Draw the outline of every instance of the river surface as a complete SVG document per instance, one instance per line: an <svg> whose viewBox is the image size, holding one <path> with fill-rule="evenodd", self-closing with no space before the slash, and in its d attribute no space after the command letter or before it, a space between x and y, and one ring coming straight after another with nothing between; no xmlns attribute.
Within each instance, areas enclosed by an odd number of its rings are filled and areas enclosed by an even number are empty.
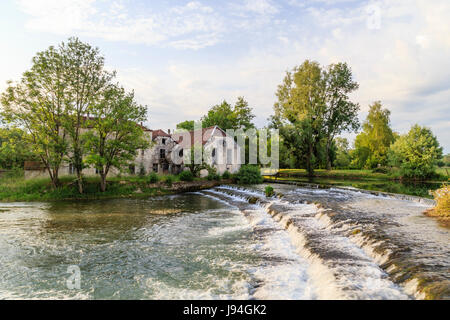
<svg viewBox="0 0 450 320"><path fill-rule="evenodd" d="M283 198L266 198L262 192L264 185L244 188L224 186L200 192L146 199L131 199L46 203L0 203L0 299L412 299L425 297L418 286L420 281L439 287L441 298L445 298L450 272L450 233L434 220L421 214L430 204L409 200L402 200L365 194L352 190L333 189L323 190L284 185L273 185ZM79 288L74 288L70 271L80 269Z"/></svg>

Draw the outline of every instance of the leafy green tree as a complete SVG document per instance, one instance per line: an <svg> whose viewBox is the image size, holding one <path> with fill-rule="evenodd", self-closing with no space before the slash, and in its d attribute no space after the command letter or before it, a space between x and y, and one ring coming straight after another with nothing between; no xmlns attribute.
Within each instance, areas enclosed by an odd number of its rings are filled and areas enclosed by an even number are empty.
<svg viewBox="0 0 450 320"><path fill-rule="evenodd" d="M320 66L317 62L313 62L306 60L302 65L295 67L291 72L287 72L282 84L278 86L277 95L278 101L274 104L275 115L287 120L293 125L298 134L298 143L306 150L302 154L304 158L308 174L312 177L316 163L315 151L323 136L324 114L326 110L325 87L325 80Z"/></svg>
<svg viewBox="0 0 450 320"><path fill-rule="evenodd" d="M124 89L116 85L111 85L109 88L104 90L98 103L91 104L87 110L91 116L86 123L90 128L81 138L88 153L85 160L86 164L95 166L101 178L101 191L106 191L106 179L111 167L120 169L135 158L138 150L147 148L149 145L142 128L137 124L147 119L147 111L145 107L137 104L134 98L134 93L126 93Z"/></svg>
<svg viewBox="0 0 450 320"><path fill-rule="evenodd" d="M437 161L442 158L442 150L437 139L429 128L423 127L416 124L410 130L408 134L400 136L390 148L389 159L392 164L401 168L402 176L409 178L422 179L430 177L434 174Z"/></svg>
<svg viewBox="0 0 450 320"><path fill-rule="evenodd" d="M89 112L89 107L96 104L103 90L109 85L116 73L104 71L104 57L100 55L99 49L82 42L76 38L70 38L67 43L62 43L59 47L58 52L63 62L62 67L63 71L61 80L67 89L64 96L64 100L66 111L64 114L64 127L70 139L68 139L70 148L68 155L69 160L76 172L77 178L78 191L83 194L82 172L84 165L83 159L84 149L83 151L84 142L82 138L82 133L86 116Z"/></svg>
<svg viewBox="0 0 450 320"><path fill-rule="evenodd" d="M22 129L12 127L14 128L0 128L0 168L7 169L19 168L23 168L25 161L31 161L40 159L36 153L35 153L30 142L30 136Z"/></svg>
<svg viewBox="0 0 450 320"><path fill-rule="evenodd" d="M9 80L7 90L1 95L1 101L3 106L2 115L6 121L24 129L28 135L31 146L48 171L53 187L57 187L59 183L59 170L64 157L67 152L67 131L64 125L64 116L67 112L68 102L66 98L69 94L70 87L64 80L64 60L58 49L50 46L46 51L40 52L33 57L31 68L23 74L22 78L17 84Z"/></svg>
<svg viewBox="0 0 450 320"><path fill-rule="evenodd" d="M348 95L358 89L359 85L353 79L351 70L346 63L331 64L324 72L325 82L326 108L324 114L324 133L326 140L326 168L331 171L331 162L332 145L334 137L340 134L344 131L354 131L358 130L359 126L358 114L359 110L359 104L350 101Z"/></svg>
<svg viewBox="0 0 450 320"><path fill-rule="evenodd" d="M191 146L187 153L185 153L184 158L184 166L188 168L195 178L200 176L200 171L209 167L207 163L209 158L208 154L202 146L198 144L194 144L196 145Z"/></svg>
<svg viewBox="0 0 450 320"><path fill-rule="evenodd" d="M193 131L194 129L195 121L193 120L186 120L176 125L176 126L177 129L181 129L189 131Z"/></svg>
<svg viewBox="0 0 450 320"><path fill-rule="evenodd" d="M255 116L252 112L252 109L248 106L248 102L242 97L239 97L234 107L225 101L218 105L213 106L208 112L201 120L202 122L202 126L205 128L218 125L222 130L233 129L235 130L240 129L246 130L250 128L254 128L252 121Z"/></svg>
<svg viewBox="0 0 450 320"><path fill-rule="evenodd" d="M340 137L336 137L338 138L335 138L334 142L336 146L336 158L334 162L334 165L339 168L347 168L349 167L351 162L351 158L349 152L349 144L348 139Z"/></svg>
<svg viewBox="0 0 450 320"><path fill-rule="evenodd" d="M353 165L359 168L365 167L368 168L373 168L379 165L386 165L387 161L387 154L391 144L395 141L396 136L390 127L390 110L382 108L381 102L377 101L372 105L370 107L369 113L363 125L363 131L355 138L355 149L353 152Z"/></svg>

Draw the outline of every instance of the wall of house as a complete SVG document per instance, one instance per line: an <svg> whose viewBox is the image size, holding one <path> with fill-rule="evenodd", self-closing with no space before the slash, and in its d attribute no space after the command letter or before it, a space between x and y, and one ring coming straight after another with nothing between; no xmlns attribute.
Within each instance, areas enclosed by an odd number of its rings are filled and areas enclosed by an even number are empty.
<svg viewBox="0 0 450 320"><path fill-rule="evenodd" d="M241 153L241 149L232 137L228 136L224 137L218 133L213 135L210 140L205 144L204 149L208 154L206 159L207 163L216 168L218 173L222 175L225 171L229 171L231 173L236 173L239 169L241 165L240 161Z"/></svg>

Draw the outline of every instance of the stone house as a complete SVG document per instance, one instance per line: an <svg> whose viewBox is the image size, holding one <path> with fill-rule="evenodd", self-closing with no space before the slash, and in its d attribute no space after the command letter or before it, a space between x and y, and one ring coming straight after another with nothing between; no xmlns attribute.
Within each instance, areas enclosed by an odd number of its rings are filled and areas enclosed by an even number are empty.
<svg viewBox="0 0 450 320"><path fill-rule="evenodd" d="M202 146L205 153L204 157L206 163L215 168L220 175L227 171L231 173L236 173L239 169L241 165L241 147L235 142L234 138L230 136L223 130L217 126L213 126L211 127L205 128L188 132L176 133L172 135L173 139L178 142L179 147L183 149L183 152L188 152L192 146ZM201 174L205 175L206 171Z"/></svg>
<svg viewBox="0 0 450 320"><path fill-rule="evenodd" d="M129 168L122 168L122 172L115 168L111 168L110 175L112 176L120 174L124 175L145 174L152 172L160 174L177 174L184 170L184 154L190 151L191 146L196 145L202 145L207 155L207 163L216 168L218 173L222 174L227 170L232 173L238 172L240 165L240 160L241 150L233 138L227 135L223 130L216 126L196 131L170 134L170 130L166 132L160 129L156 130L152 130L142 126L145 136L151 141L150 148L143 150L138 150L135 160L129 164ZM38 162L25 162L25 178L47 177L48 174L44 167ZM72 165L68 163L64 163L60 169L59 176L75 174L75 170ZM92 176L97 174L97 170L93 167L83 168L83 174L87 176ZM203 175L207 174L203 171Z"/></svg>

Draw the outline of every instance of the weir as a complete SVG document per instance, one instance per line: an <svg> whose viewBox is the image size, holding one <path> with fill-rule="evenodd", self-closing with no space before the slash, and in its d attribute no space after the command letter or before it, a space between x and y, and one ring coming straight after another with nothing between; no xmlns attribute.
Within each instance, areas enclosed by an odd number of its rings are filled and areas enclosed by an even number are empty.
<svg viewBox="0 0 450 320"><path fill-rule="evenodd" d="M441 229L429 218L417 215L430 204L419 199L397 199L393 196L369 194L355 190L336 189L313 189L290 186L275 187L279 197L265 198L262 187L244 188L222 186L203 192L239 206L244 214L251 207L260 207L288 232L300 256L309 262L308 274L314 281L319 298L366 299L403 299L414 298L418 299L435 298L445 299L449 297L448 267L449 233ZM420 234L435 227L435 242L419 243L413 233Z"/></svg>

